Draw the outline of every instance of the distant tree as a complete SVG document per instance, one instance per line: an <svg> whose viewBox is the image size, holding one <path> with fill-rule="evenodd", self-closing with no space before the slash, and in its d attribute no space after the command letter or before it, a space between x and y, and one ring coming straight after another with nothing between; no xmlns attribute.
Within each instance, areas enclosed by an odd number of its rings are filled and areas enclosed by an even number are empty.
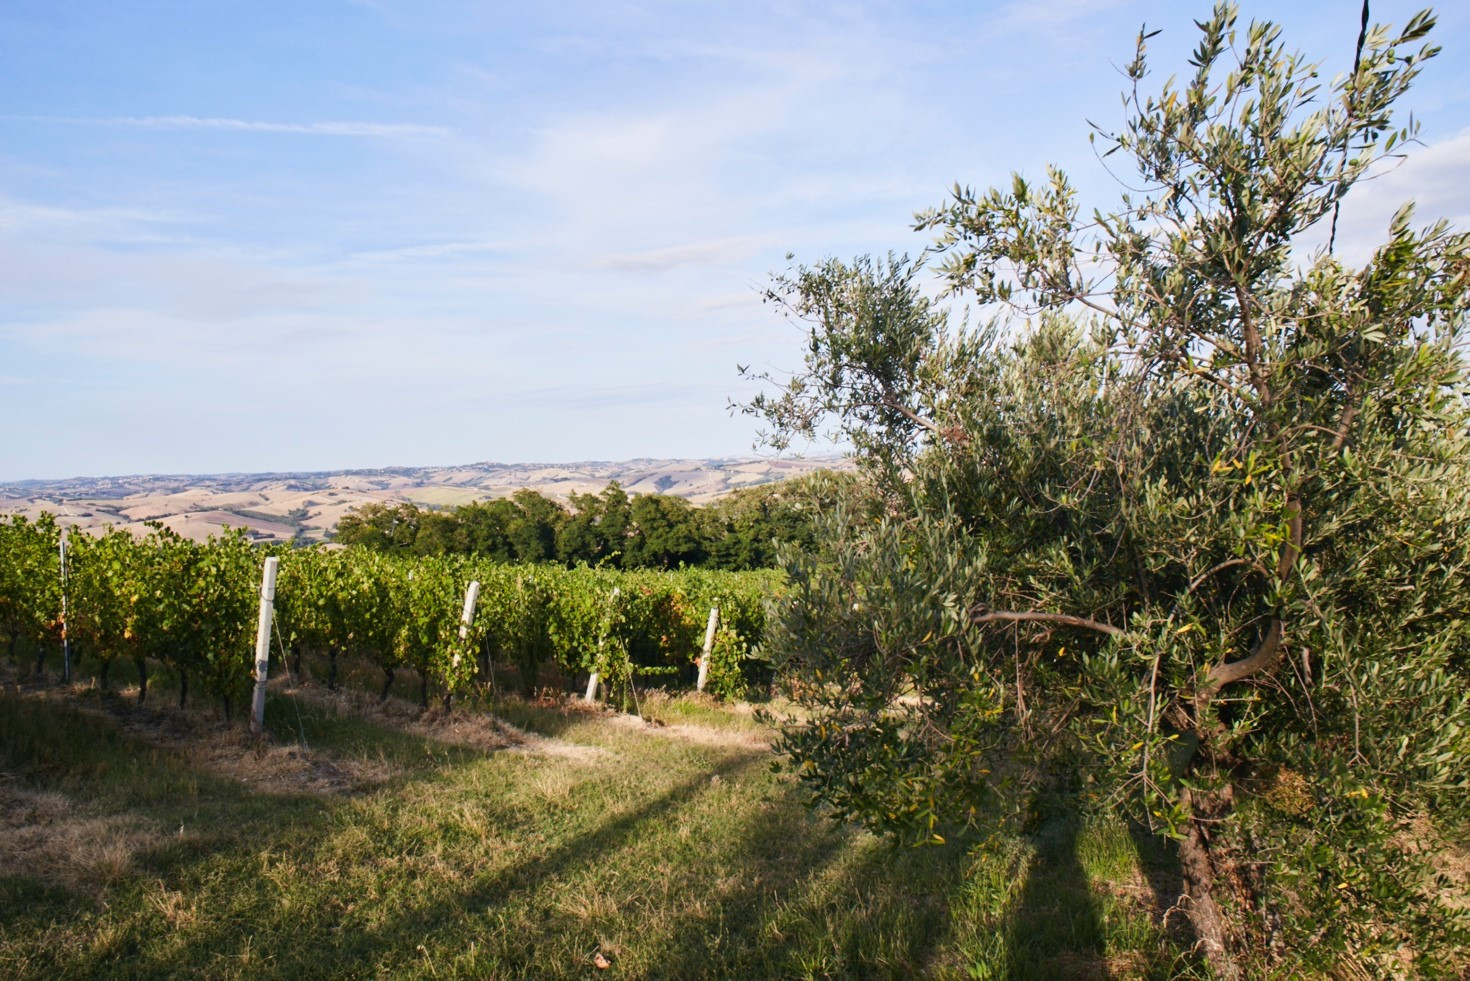
<svg viewBox="0 0 1470 981"><path fill-rule="evenodd" d="M631 530L628 536L624 567L672 568L681 564L696 565L705 558L705 544L695 507L685 499L662 494L644 494L633 497L630 510Z"/></svg>
<svg viewBox="0 0 1470 981"><path fill-rule="evenodd" d="M412 551L416 541L423 512L411 502L392 505L373 501L347 514L339 522L333 539L343 544L356 545L379 551Z"/></svg>
<svg viewBox="0 0 1470 981"><path fill-rule="evenodd" d="M463 524L456 508L455 512L424 510L420 512L418 529L412 549L416 554L429 555L464 554L469 552Z"/></svg>
<svg viewBox="0 0 1470 981"><path fill-rule="evenodd" d="M779 546L808 547L813 543L812 519L819 508L818 482L804 477L785 481L738 489L700 508L709 566L722 569L743 570L772 567L776 564Z"/></svg>
<svg viewBox="0 0 1470 981"><path fill-rule="evenodd" d="M521 488L510 498L517 511L506 530L518 561L529 563L553 561L557 558L556 546L558 529L568 516L565 509L558 503L529 488Z"/></svg>
<svg viewBox="0 0 1470 981"><path fill-rule="evenodd" d="M516 550L510 536L510 527L520 513L514 503L508 499L497 499L489 501L472 503L456 509L455 516L460 526L461 539L467 553L483 556L501 562L513 562L516 558Z"/></svg>
<svg viewBox="0 0 1470 981"><path fill-rule="evenodd" d="M559 528L557 538L557 558L565 564L586 563L590 565L605 564L612 567L620 565L629 523L630 502L627 495L616 482L610 482L601 495L571 493L568 502L572 513Z"/></svg>
<svg viewBox="0 0 1470 981"><path fill-rule="evenodd" d="M808 476L787 482L743 489L702 508L678 498L661 495L629 495L613 481L599 495L571 493L566 507L532 489L520 489L512 497L474 503L446 511L424 509L410 503L393 505L373 502L347 514L339 524L334 540L380 551L405 551L417 554L469 554L509 563L558 561L569 566L582 563L620 568L707 564L721 569L755 569L774 565L777 544L807 545L812 541L811 519L821 509L823 476Z"/></svg>
<svg viewBox="0 0 1470 981"><path fill-rule="evenodd" d="M621 564L622 556L631 527L631 502L629 496L617 482L613 481L603 490L598 525L599 536L605 541L608 554L615 559L614 564Z"/></svg>

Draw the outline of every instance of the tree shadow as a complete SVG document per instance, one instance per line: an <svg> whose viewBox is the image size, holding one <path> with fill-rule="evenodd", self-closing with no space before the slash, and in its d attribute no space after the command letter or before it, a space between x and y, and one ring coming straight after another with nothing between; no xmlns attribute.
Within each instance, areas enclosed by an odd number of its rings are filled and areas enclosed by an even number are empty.
<svg viewBox="0 0 1470 981"><path fill-rule="evenodd" d="M906 978L921 976L947 934L949 899L963 881L963 847L908 849L869 839L861 846L851 829L827 828L815 835L799 791L793 788L787 795L794 809L775 809L750 824L738 848L762 866L758 876L707 896L709 910L676 918L651 953L651 978L752 977L803 977Z"/></svg>
<svg viewBox="0 0 1470 981"><path fill-rule="evenodd" d="M1180 906L1185 890L1176 842L1152 832L1138 821L1129 821L1128 830L1137 855L1138 865L1151 894L1151 911L1157 924L1181 950L1195 950L1199 948L1198 938L1191 923Z"/></svg>
<svg viewBox="0 0 1470 981"><path fill-rule="evenodd" d="M589 831L491 873L458 892L438 895L421 905L406 901L395 915L377 926L362 922L362 906L354 899L341 907L315 911L312 930L297 931L275 911L269 911L268 918L252 923L221 919L205 929L191 932L185 943L170 950L167 960L146 965L153 970L206 962L218 951L239 951L251 937L269 944L273 972L306 975L321 971L323 943L332 945L332 973L349 976L381 974L395 964L401 969L445 930L460 930L467 916L487 914L518 895L535 890L540 883L569 875L605 859L651 823L664 820L721 780L729 780L764 760L764 753L729 757L709 771L698 773L636 808L606 820ZM516 958L535 976L537 935L528 935Z"/></svg>
<svg viewBox="0 0 1470 981"><path fill-rule="evenodd" d="M492 973L496 977L562 976L590 966L591 950L568 954L578 937L611 942L604 952L634 976L656 978L742 977L912 977L920 974L946 936L949 898L963 883L965 847L901 849L813 816L800 789L787 784L732 836L690 854L671 855L668 865L639 867L618 887L625 898L659 885L688 904L682 913L659 906L643 924L617 907L603 914L569 915L554 887L515 913L533 917L519 947L495 952ZM432 945L435 936L470 917L495 921L497 908L550 883L571 884L650 827L669 821L710 789L769 759L758 751L730 756L637 808L489 876L457 894L402 913L390 923L354 938L349 948L338 948L336 966L341 971L386 970L393 959ZM455 966L450 973L483 973L484 967ZM729 856L739 856L740 874L730 876ZM276 947L278 963L287 964L290 953Z"/></svg>
<svg viewBox="0 0 1470 981"><path fill-rule="evenodd" d="M246 856L260 847L291 847L291 840L321 829L343 800L309 793L269 793L200 767L190 755L129 730L105 699L53 701L0 696L0 760L15 809L8 829L24 830L33 850L9 867L0 867L0 937L32 935L40 939L64 925L100 920L115 896L127 908L144 888L164 888L183 881L193 868L233 853ZM27 971L90 976L134 972L125 964L145 954L137 922L151 919L151 910L103 942L64 947L42 945L27 957ZM257 836L240 833L240 828L263 832ZM137 709L126 703L123 715Z"/></svg>
<svg viewBox="0 0 1470 981"><path fill-rule="evenodd" d="M1054 981L1061 978L1082 981L1106 981L1111 977L1106 960L1106 940L1099 911L1076 849L1082 823L1076 816L1068 815L1051 819L1031 837L1035 852L1026 871L1024 887L1008 918L1005 945L1010 978L1020 981Z"/></svg>
<svg viewBox="0 0 1470 981"><path fill-rule="evenodd" d="M617 847L646 824L656 822L689 803L721 780L731 779L765 759L763 753L732 755L708 772L700 772L637 808L603 824L590 833L570 839L541 855L534 856L491 877L465 893L462 903L474 907L483 907L504 897L512 891L532 886L539 880L558 877L579 866L595 862L603 855Z"/></svg>
<svg viewBox="0 0 1470 981"><path fill-rule="evenodd" d="M138 739L103 732L116 724L72 711L30 750L66 771L84 769L104 738L117 740L106 758L147 757L141 774L101 773L107 807L135 807L155 818L231 828L210 838L172 842L138 859L138 873L196 902L227 901L232 914L173 931L147 906L116 926L121 945L72 952L54 966L70 971L184 972L237 957L256 946L269 952L267 973L358 975L418 971L438 944L502 930L483 944L490 967L470 961L447 965L448 973L532 977L578 973L577 944L611 941L614 965L647 977L914 977L950 971L951 909L965 889L970 857L963 843L919 849L893 848L849 828L826 826L806 808L802 788L787 782L749 784L765 804L733 820L709 821L722 802L701 798L771 759L767 752L728 749L687 777L659 779L657 790L628 787L636 806L607 813L590 812L574 831L540 845L535 824L543 818L519 805L493 805L488 819L518 842L509 864L475 867L463 855L464 881L440 880L426 893L397 881L391 898L351 894L352 882L377 890L370 875L310 887L262 881L260 889L224 896L214 881L246 881L246 869L270 873L273 857L326 848L296 867L317 869L361 859L389 871L401 848L434 848L437 836L465 834L450 821L411 840L398 826L398 810L379 814L349 796L282 797L188 771L188 761L150 756ZM1077 850L1078 823L1058 817L1035 834L1036 852L1014 902L995 920L1012 978L1108 978L1103 930ZM340 752L374 742L391 759L422 759L383 788L410 809L421 784L444 783L449 769L490 756L443 748L425 761L425 741L368 720L319 720L314 742ZM599 863L632 848L609 892L610 911L566 911L584 884L608 884L595 874ZM649 845L638 838L645 830L689 820L684 808L703 815L693 826L717 831L719 841ZM14 894L70 922L69 898L28 889ZM176 799L144 803L130 788L142 773L145 785ZM481 779L467 808L495 798L497 783ZM642 898L663 892L645 922L639 920ZM7 731L34 731L36 720L15 718ZM46 758L41 742L66 747Z"/></svg>

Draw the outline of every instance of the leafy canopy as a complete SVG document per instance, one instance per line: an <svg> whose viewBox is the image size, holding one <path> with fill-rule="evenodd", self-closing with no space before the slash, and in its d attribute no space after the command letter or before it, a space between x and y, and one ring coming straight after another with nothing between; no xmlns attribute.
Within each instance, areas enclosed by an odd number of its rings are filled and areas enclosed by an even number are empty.
<svg viewBox="0 0 1470 981"><path fill-rule="evenodd" d="M1433 16L1365 29L1355 71L1329 84L1265 22L1239 27L1235 6L1222 3L1203 23L1187 76L1147 93L1149 32L1140 32L1121 129L1092 134L1108 166L1134 170L1112 209L1084 211L1064 172L978 192L960 186L916 224L934 233L943 288L983 313L978 323L957 323L920 288L923 263L893 256L799 267L775 280L766 295L804 330L805 368L745 408L769 422L772 445L833 428L856 448L870 492L832 510L813 554L790 556L791 597L766 638L807 711L786 723L784 747L818 796L843 812L915 840L937 840L951 827L1021 818L1045 801L1117 808L1178 841L1189 917L1213 965L1224 977L1291 953L1301 967L1329 970L1339 956L1391 965L1402 947L1423 970L1450 969L1466 935L1463 915L1448 910L1423 850L1440 828L1464 826L1470 746L1470 568L1465 337L1470 238L1440 222L1417 224L1407 202L1368 261L1356 269L1304 240L1332 241L1339 201L1376 166L1414 140L1395 105L1437 49L1427 42Z"/></svg>

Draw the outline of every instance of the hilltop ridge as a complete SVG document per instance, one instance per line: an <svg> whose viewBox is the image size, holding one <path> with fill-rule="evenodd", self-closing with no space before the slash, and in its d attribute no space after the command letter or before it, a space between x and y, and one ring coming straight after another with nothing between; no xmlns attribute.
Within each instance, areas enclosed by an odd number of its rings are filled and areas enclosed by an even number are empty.
<svg viewBox="0 0 1470 981"><path fill-rule="evenodd" d="M245 527L255 539L277 541L315 541L327 538L345 513L364 504L409 502L428 507L451 507L504 496L526 487L563 501L571 493L596 493L615 480L629 493L664 493L706 503L739 488L772 482L822 469L845 469L849 464L840 458L777 459L756 457L706 459L651 459L513 464L486 461L464 465L198 475L137 475L0 482L0 513L35 516L48 511L84 529L141 527L145 521L159 521L185 537L202 539L227 527Z"/></svg>

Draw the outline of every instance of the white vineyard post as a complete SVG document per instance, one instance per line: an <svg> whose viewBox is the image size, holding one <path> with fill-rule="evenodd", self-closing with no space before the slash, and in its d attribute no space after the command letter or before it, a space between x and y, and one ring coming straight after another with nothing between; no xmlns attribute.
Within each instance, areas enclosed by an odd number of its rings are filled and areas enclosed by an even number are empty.
<svg viewBox="0 0 1470 981"><path fill-rule="evenodd" d="M590 703L595 701L600 677L599 671L595 667L591 673L586 691L584 695L584 702ZM620 587L614 587L610 593L609 602L615 601L620 595ZM600 662L605 643L605 638L600 638L598 642L598 658ZM604 632L609 629L613 618L610 610L604 625Z"/></svg>
<svg viewBox="0 0 1470 981"><path fill-rule="evenodd" d="M61 598L61 634L63 649L63 681L69 684L72 679L71 655L69 643L68 610L67 530L62 528L59 540L59 555Z"/></svg>
<svg viewBox="0 0 1470 981"><path fill-rule="evenodd" d="M476 580L469 583L466 594L458 635L462 647L463 642L467 639L468 633L473 621L478 596L480 589L480 582ZM461 650L457 648L452 658L453 667L458 668L461 662Z"/></svg>
<svg viewBox="0 0 1470 981"><path fill-rule="evenodd" d="M710 611L703 647L702 657L699 662L697 685L697 691L702 692L706 686L709 664L718 623L718 607L713 607Z"/></svg>
<svg viewBox="0 0 1470 981"><path fill-rule="evenodd" d="M271 556L265 560L261 590L255 656L256 680L252 707L251 732L258 735L262 733L266 695L271 629L273 617L273 605L279 561L279 557Z"/></svg>

